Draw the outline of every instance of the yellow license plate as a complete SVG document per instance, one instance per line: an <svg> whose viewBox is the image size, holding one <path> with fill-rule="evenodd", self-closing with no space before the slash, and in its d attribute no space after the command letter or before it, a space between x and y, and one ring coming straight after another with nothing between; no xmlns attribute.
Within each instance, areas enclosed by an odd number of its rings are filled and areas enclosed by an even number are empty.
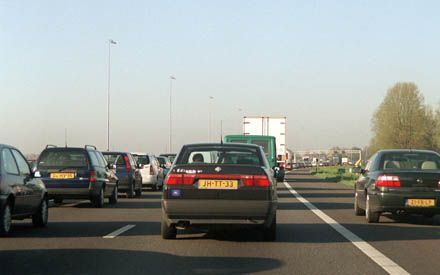
<svg viewBox="0 0 440 275"><path fill-rule="evenodd" d="M51 173L50 176L51 179L71 179L75 178L75 173Z"/></svg>
<svg viewBox="0 0 440 275"><path fill-rule="evenodd" d="M233 190L238 188L238 181L236 180L223 180L211 179L213 180L207 179L202 179L198 181L198 188L201 189L231 189Z"/></svg>
<svg viewBox="0 0 440 275"><path fill-rule="evenodd" d="M433 199L409 199L407 200L407 204L408 206L417 207L431 207L435 206L435 200Z"/></svg>

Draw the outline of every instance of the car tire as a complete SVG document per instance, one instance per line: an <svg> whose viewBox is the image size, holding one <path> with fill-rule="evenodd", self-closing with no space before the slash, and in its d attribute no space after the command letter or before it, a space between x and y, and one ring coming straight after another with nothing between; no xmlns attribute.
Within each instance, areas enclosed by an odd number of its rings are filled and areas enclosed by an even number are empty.
<svg viewBox="0 0 440 275"><path fill-rule="evenodd" d="M54 198L54 203L57 204L62 204L63 200L63 198Z"/></svg>
<svg viewBox="0 0 440 275"><path fill-rule="evenodd" d="M135 191L135 194L137 198L141 198L142 196L142 187L141 187Z"/></svg>
<svg viewBox="0 0 440 275"><path fill-rule="evenodd" d="M9 203L6 203L0 210L0 236L4 236L8 235L11 229L12 223L12 212L11 207Z"/></svg>
<svg viewBox="0 0 440 275"><path fill-rule="evenodd" d="M354 206L354 211L356 216L364 216L365 214L365 210L360 208L359 205L358 193L356 192L355 191Z"/></svg>
<svg viewBox="0 0 440 275"><path fill-rule="evenodd" d="M47 225L48 219L48 202L46 198L44 198L40 204L38 208L37 212L32 215L32 222L34 227L44 227Z"/></svg>
<svg viewBox="0 0 440 275"><path fill-rule="evenodd" d="M94 197L91 201L94 207L97 208L102 208L104 204L104 190L105 189L101 188L97 196Z"/></svg>
<svg viewBox="0 0 440 275"><path fill-rule="evenodd" d="M118 186L117 183L110 197L109 198L109 203L113 205L116 204L117 204L118 200Z"/></svg>
<svg viewBox="0 0 440 275"><path fill-rule="evenodd" d="M275 214L271 223L269 227L265 227L263 233L264 242L265 241L275 241L276 239L276 229L277 225L276 218L276 214Z"/></svg>
<svg viewBox="0 0 440 275"><path fill-rule="evenodd" d="M132 182L129 187L128 191L127 192L127 197L129 198L133 198L135 194L133 193L135 193L134 188L134 182Z"/></svg>
<svg viewBox="0 0 440 275"><path fill-rule="evenodd" d="M164 218L163 217L161 224L161 234L163 239L176 239L177 234L177 230L175 226L176 225L167 225L167 224Z"/></svg>
<svg viewBox="0 0 440 275"><path fill-rule="evenodd" d="M378 223L380 218L380 212L374 212L371 210L370 201L369 195L367 195L366 204L366 219L368 223Z"/></svg>

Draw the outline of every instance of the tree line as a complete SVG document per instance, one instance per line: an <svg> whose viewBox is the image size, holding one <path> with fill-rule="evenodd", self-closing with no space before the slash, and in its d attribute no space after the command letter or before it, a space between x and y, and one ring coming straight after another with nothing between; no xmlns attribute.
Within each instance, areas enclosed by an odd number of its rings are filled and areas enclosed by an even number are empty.
<svg viewBox="0 0 440 275"><path fill-rule="evenodd" d="M440 105L435 108L425 103L424 97L415 83L407 82L401 82L396 84L388 90L384 99L375 112L372 118L372 130L373 134L368 151L370 155L381 149L426 149L440 151Z"/></svg>

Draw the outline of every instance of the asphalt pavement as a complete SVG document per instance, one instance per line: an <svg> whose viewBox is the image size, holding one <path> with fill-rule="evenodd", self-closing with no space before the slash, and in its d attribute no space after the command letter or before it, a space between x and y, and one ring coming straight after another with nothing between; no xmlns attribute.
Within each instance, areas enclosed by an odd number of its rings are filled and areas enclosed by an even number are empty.
<svg viewBox="0 0 440 275"><path fill-rule="evenodd" d="M440 253L440 230L438 217L428 218L417 216L393 217L381 217L380 224L367 224L364 217L353 216L353 188L341 184L325 182L309 175L307 170L293 172L287 175L286 182L278 184L279 206L277 216L277 240L273 242L264 242L259 232L245 229L221 232L180 232L177 240L162 240L160 233L161 207L160 203L161 193L144 190L142 198L129 200L122 195L117 205L111 206L107 204L101 209L92 208L88 201L69 201L62 205L52 205L49 211L49 225L45 228L33 228L29 220L14 222L11 236L0 239L0 274L159 274L226 274L258 273L289 274L387 274L386 266L377 261L377 255L394 263L399 270L414 274L440 274L440 262L436 258ZM346 231L335 231L335 224ZM356 242L349 241L356 235ZM296 191L302 199L295 197ZM315 207L314 211L310 210L310 205ZM371 251L378 252L372 256Z"/></svg>

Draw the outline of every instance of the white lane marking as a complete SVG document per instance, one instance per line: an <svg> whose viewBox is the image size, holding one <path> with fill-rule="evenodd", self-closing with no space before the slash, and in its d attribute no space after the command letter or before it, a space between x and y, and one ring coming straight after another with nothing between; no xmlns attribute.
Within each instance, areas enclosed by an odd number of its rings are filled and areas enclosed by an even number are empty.
<svg viewBox="0 0 440 275"><path fill-rule="evenodd" d="M283 183L289 191L301 202L311 210L316 215L344 237L371 259L375 262L387 272L390 274L411 274L387 257L371 245L340 224L332 218L319 209L303 197L286 182Z"/></svg>
<svg viewBox="0 0 440 275"><path fill-rule="evenodd" d="M116 237L121 234L131 229L137 225L127 225L117 230L112 232L105 236L102 237L106 239L111 239Z"/></svg>

